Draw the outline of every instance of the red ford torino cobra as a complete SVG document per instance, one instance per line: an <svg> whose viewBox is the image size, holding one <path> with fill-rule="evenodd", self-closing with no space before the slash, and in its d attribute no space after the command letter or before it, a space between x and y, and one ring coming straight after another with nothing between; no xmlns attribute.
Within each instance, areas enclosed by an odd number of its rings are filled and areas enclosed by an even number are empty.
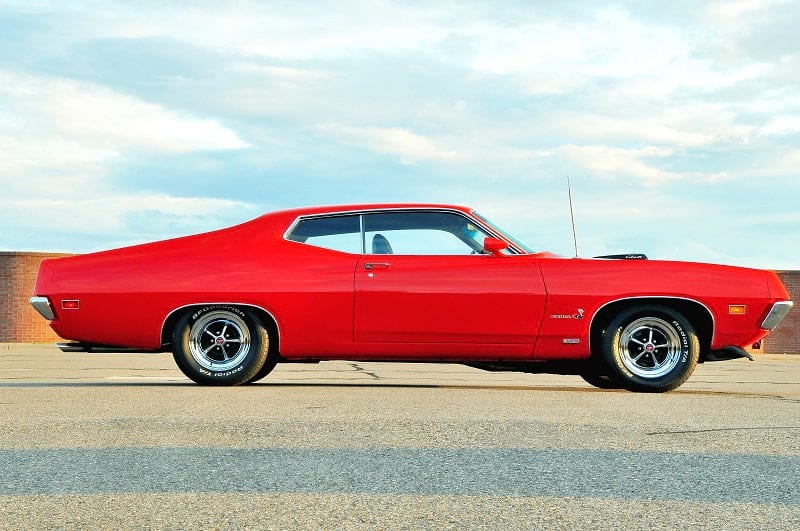
<svg viewBox="0 0 800 531"><path fill-rule="evenodd" d="M772 272L717 265L647 260L641 254L580 260L533 251L472 210L461 206L408 204L308 208L274 212L242 224L213 232L97 253L43 261L31 303L69 343L59 344L66 351L172 351L178 367L196 383L233 385L254 382L266 376L276 363L325 360L438 361L458 362L486 368L579 374L594 385L644 391L669 391L685 382L699 362L749 356L742 348L760 340L779 323L793 305L783 285Z"/></svg>

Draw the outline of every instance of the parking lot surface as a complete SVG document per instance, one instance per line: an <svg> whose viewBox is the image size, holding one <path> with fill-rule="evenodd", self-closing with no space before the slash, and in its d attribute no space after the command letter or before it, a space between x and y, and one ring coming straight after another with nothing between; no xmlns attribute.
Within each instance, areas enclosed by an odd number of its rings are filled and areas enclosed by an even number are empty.
<svg viewBox="0 0 800 531"><path fill-rule="evenodd" d="M798 529L800 518L800 356L760 356L755 363L744 360L703 364L684 387L668 394L642 394L592 388L578 377L484 371L454 364L409 364L345 362L282 365L258 384L232 388L202 387L189 382L175 367L170 355L66 354L49 345L0 345L0 526L12 528L142 527L307 527L318 528L607 527L642 528L680 527Z"/></svg>

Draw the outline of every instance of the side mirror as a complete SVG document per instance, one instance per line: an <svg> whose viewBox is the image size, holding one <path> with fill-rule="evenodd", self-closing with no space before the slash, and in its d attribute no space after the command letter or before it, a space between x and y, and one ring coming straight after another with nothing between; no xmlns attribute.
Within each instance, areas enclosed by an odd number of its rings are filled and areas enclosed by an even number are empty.
<svg viewBox="0 0 800 531"><path fill-rule="evenodd" d="M508 244L504 241L498 238L486 237L483 244L484 249L494 256L502 256L502 251L508 248Z"/></svg>

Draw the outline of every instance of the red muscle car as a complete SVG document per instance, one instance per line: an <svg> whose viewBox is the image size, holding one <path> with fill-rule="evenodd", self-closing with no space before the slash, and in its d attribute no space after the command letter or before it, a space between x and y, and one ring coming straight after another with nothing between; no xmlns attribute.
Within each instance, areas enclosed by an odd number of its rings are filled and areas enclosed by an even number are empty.
<svg viewBox="0 0 800 531"><path fill-rule="evenodd" d="M486 368L579 374L594 385L644 391L669 391L688 379L698 362L749 356L742 348L760 340L776 327L792 306L784 286L773 272L720 265L650 260L638 255L585 259L562 257L532 250L474 211L460 206L424 204L383 204L306 208L273 212L237 226L203 234L42 262L31 302L60 336L74 341L58 345L66 351L172 351L178 367L197 384L233 385L254 382L264 377L278 362L302 362L337 359L395 361L458 362Z"/></svg>

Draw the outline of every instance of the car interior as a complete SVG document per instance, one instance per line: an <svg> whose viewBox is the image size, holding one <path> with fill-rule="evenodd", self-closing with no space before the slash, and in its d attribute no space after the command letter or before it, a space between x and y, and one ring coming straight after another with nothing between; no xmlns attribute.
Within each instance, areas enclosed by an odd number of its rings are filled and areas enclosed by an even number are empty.
<svg viewBox="0 0 800 531"><path fill-rule="evenodd" d="M381 234L374 234L371 245L372 249L372 254L393 254L392 248L387 238Z"/></svg>

